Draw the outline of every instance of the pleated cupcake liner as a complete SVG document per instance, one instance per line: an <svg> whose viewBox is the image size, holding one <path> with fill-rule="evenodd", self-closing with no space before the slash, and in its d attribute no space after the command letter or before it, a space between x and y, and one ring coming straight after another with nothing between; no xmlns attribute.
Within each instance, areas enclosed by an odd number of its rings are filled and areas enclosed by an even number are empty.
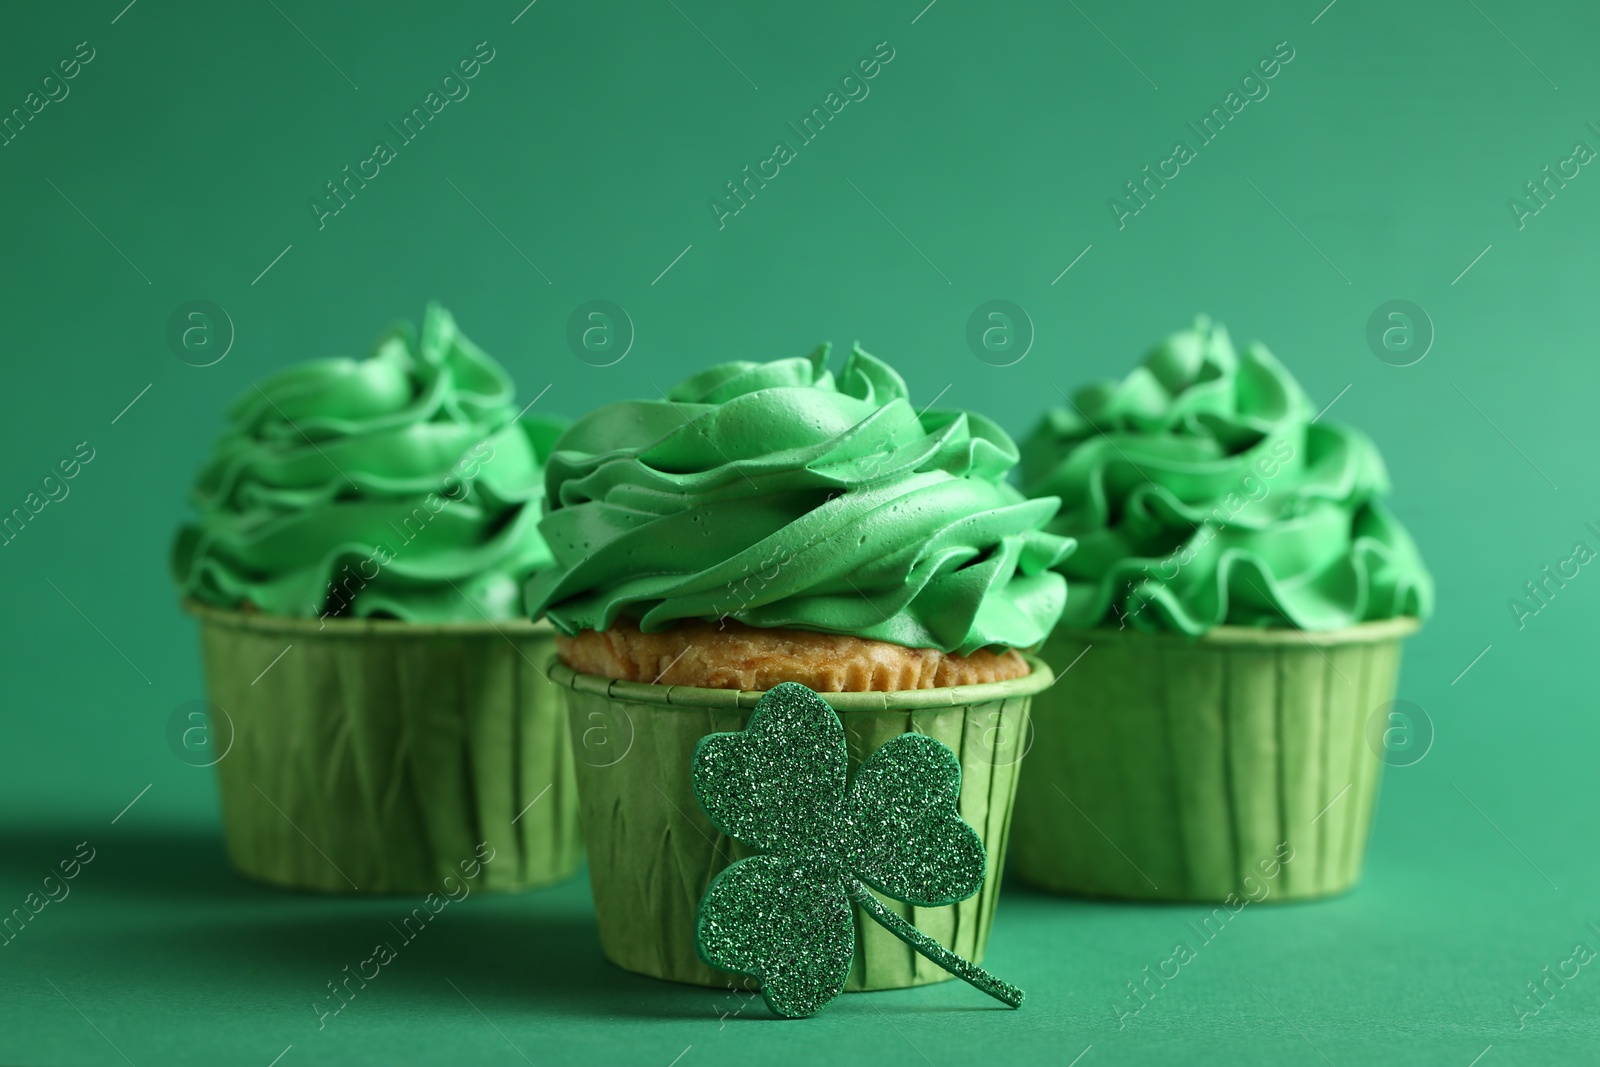
<svg viewBox="0 0 1600 1067"><path fill-rule="evenodd" d="M514 890L560 881L574 874L580 858L576 784L562 692L542 672L554 652L554 631L546 624L519 620L476 624L413 624L388 620L306 620L218 610L189 602L186 607L200 622L218 777L227 850L233 864L247 876L279 886L336 893L423 893L440 890L447 877L473 876L473 889Z"/></svg>
<svg viewBox="0 0 1600 1067"><path fill-rule="evenodd" d="M1064 893L1111 898L1209 902L1237 898L1302 899L1341 893L1358 881L1383 765L1368 741L1368 719L1395 696L1402 639L1418 628L1415 619L1372 622L1329 633L1220 627L1199 638L1116 630L1057 630L1042 650L1049 661L1073 665L1034 705L1035 742L1020 782L1012 854L1014 873L1037 887Z"/></svg>
<svg viewBox="0 0 1600 1067"><path fill-rule="evenodd" d="M557 662L550 667L551 679L566 689L577 769L582 822L602 949L610 960L627 970L666 980L729 989L744 989L746 979L708 967L695 954L695 909L716 873L752 853L719 832L700 810L690 779L696 742L709 733L743 730L761 693L625 682L577 673ZM999 683L887 693L821 693L843 722L851 775L869 754L896 736L915 731L939 739L958 755L962 771L958 812L979 833L989 857L985 881L973 898L942 908L923 908L885 899L885 905L961 956L978 963L984 957L1003 871L1019 762L1025 750L1030 699L1052 680L1048 666L1029 656L1030 675ZM951 974L921 956L857 910L857 951L845 989L851 991L901 988L948 980Z"/></svg>

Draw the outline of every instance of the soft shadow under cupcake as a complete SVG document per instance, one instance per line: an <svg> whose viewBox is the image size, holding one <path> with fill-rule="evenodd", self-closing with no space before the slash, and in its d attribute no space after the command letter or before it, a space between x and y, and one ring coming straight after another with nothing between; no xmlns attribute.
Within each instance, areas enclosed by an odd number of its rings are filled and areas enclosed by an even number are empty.
<svg viewBox="0 0 1600 1067"><path fill-rule="evenodd" d="M64 823L18 828L0 828L0 880L31 886L52 873L59 877L60 862L72 860L85 842L93 857L68 884L69 891L92 888L95 895L144 900L154 898L171 901L264 898L273 894L233 872L227 861L219 831L213 826L202 824L143 829L117 827L110 835L103 821L91 823Z"/></svg>

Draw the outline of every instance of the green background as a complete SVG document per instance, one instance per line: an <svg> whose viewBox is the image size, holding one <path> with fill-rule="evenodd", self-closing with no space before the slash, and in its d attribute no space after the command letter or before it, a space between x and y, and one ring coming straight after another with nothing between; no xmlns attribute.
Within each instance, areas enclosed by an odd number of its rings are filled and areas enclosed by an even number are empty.
<svg viewBox="0 0 1600 1067"><path fill-rule="evenodd" d="M1096 1063L1592 1063L1600 978L1588 967L1520 1030L1510 1001L1600 924L1593 641L1600 579L1582 572L1520 630L1506 603L1597 522L1595 292L1600 181L1588 166L1520 230L1506 202L1600 123L1599 14L1581 2L1144 4L735 4L726 0L425 4L97 2L7 10L0 48L0 110L16 106L84 39L96 57L0 154L5 397L0 509L15 507L82 440L96 457L0 556L4 596L0 910L9 910L84 839L97 858L0 956L0 1063L255 1063L396 1063L535 1063L963 1063L982 1057ZM225 869L211 774L174 759L163 733L172 710L202 693L194 625L179 612L163 561L189 485L231 397L300 358L359 353L391 320L416 317L437 297L546 410L575 414L614 398L649 395L713 360L801 355L819 340L860 341L903 371L917 397L981 409L1020 435L1062 388L1125 371L1150 343L1203 310L1274 349L1331 415L1371 432L1391 463L1396 502L1439 579L1438 617L1409 645L1400 694L1426 710L1437 736L1425 760L1388 774L1363 885L1335 902L1248 909L1123 1030L1109 1006L1143 967L1166 957L1196 909L1089 904L1013 891L1002 902L987 964L1030 994L1014 1014L960 985L841 999L811 1022L773 1022L756 1008L721 1023L726 997L624 975L600 960L585 884L461 905L321 1033L309 1005L409 902L320 900L252 887ZM721 231L707 203L883 40L896 57L816 140ZM1121 231L1106 203L1283 40L1296 58ZM495 60L323 230L306 204L485 39ZM638 338L624 361L599 369L577 358L563 339L572 309L597 297L625 307ZM1025 307L1038 335L1026 359L995 368L967 349L967 316L993 297ZM225 307L238 334L225 360L196 369L167 348L168 316L197 297ZM1438 337L1421 363L1395 368L1368 350L1367 317L1391 298L1422 305Z"/></svg>

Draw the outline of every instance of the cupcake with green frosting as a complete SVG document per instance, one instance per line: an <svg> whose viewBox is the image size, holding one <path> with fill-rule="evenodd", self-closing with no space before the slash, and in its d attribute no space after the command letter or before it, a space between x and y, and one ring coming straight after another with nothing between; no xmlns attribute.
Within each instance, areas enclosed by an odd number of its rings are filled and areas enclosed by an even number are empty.
<svg viewBox="0 0 1600 1067"><path fill-rule="evenodd" d="M1126 379L1081 388L1066 407L1049 411L1021 451L1024 492L1062 501L1050 530L1076 539L1079 549L1057 566L1068 580L1068 604L1044 654L1066 672L1038 709L1036 737L1019 797L1012 863L1026 881L1061 891L1118 897L1211 900L1324 895L1350 887L1359 875L1381 764L1381 746L1368 744L1370 723L1381 738L1397 681L1401 639L1431 613L1434 587L1415 544L1384 502L1390 480L1372 440L1319 414L1290 373L1259 343L1237 354L1224 330L1203 318L1161 344Z"/></svg>
<svg viewBox="0 0 1600 1067"><path fill-rule="evenodd" d="M1029 700L1052 679L1042 662L1022 653L1049 635L1067 601L1067 582L1057 571L1073 542L1044 529L1058 502L1026 499L1005 480L1019 457L1014 444L993 422L971 413L917 409L900 375L857 347L834 375L824 347L806 358L716 365L653 399L608 405L577 421L556 443L547 466L547 514L540 525L555 562L530 580L529 605L562 631L555 679L568 687L590 873L604 951L624 968L664 978L719 986L730 980L699 961L693 945L694 910L710 879L739 853L699 811L689 778L695 744L707 733L740 729L763 690L794 680L820 692L843 719L853 762L908 730L934 735L961 755L961 816L978 829L993 863L984 891L955 907L917 910L916 925L970 959L981 958L996 895ZM891 988L948 978L893 938L861 923L862 944L848 988Z"/></svg>
<svg viewBox="0 0 1600 1067"><path fill-rule="evenodd" d="M507 372L461 333L448 312L430 305L419 333L404 325L381 337L368 359L324 359L293 366L253 386L235 405L191 496L198 518L177 536L170 565L187 607L200 621L212 722L208 732L218 770L228 850L240 871L268 882L334 892L427 892L471 871L478 887L515 888L567 877L578 859L572 762L559 693L544 673L554 649L552 628L528 620L522 586L553 558L539 531L545 461L563 424L521 413Z"/></svg>

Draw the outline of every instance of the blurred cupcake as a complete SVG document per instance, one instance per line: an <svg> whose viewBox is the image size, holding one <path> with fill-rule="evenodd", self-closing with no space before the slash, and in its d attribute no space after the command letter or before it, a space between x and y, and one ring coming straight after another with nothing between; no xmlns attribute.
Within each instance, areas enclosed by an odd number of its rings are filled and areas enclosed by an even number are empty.
<svg viewBox="0 0 1600 1067"><path fill-rule="evenodd" d="M225 833L231 859L246 875L282 885L338 892L427 892L477 866L477 886L514 889L571 875L578 855L572 763L558 691L543 674L555 647L549 624L528 622L520 591L528 576L552 561L538 530L544 459L562 426L549 420L520 418L506 371L463 336L443 308L429 306L418 338L407 326L389 332L366 360L326 359L294 366L253 387L228 411L228 424L192 493L199 519L178 534L171 566L188 608L199 618L217 749Z"/></svg>
<svg viewBox="0 0 1600 1067"><path fill-rule="evenodd" d="M1125 380L1082 388L1067 407L1050 411L1022 450L1024 491L1063 502L1050 530L1078 539L1078 550L1058 566L1069 582L1067 607L1044 655L1066 673L1038 706L1037 733L1018 801L1013 862L1019 876L1053 890L1117 897L1215 900L1267 890L1279 897L1313 896L1345 890L1359 875L1381 764L1365 738L1369 719L1395 695L1400 642L1432 609L1433 585L1412 540L1380 500L1390 488L1383 463L1370 439L1324 420L1285 368L1258 344L1237 356L1225 331L1202 318L1155 349Z"/></svg>
<svg viewBox="0 0 1600 1067"><path fill-rule="evenodd" d="M977 896L949 908L914 910L917 926L971 960L981 958L992 918L1029 698L1051 681L1048 667L1020 653L1048 635L1066 600L1065 581L1053 571L1072 543L1042 530L1057 502L1025 499L1004 480L1018 455L1012 441L987 418L954 411L917 412L898 373L857 347L834 378L823 347L808 358L722 364L691 377L659 399L609 405L579 420L559 439L547 467L548 511L541 525L556 562L531 580L528 603L562 630L555 680L568 686L583 818L601 938L607 956L625 968L663 978L714 985L730 980L697 959L693 939L695 906L713 876L741 853L699 812L689 780L694 744L707 733L741 729L761 690L792 680L820 691L844 722L853 765L894 736L914 730L940 738L961 756L961 816L979 830L991 860L989 880ZM949 977L871 923L861 923L862 943L848 988L894 988Z"/></svg>

